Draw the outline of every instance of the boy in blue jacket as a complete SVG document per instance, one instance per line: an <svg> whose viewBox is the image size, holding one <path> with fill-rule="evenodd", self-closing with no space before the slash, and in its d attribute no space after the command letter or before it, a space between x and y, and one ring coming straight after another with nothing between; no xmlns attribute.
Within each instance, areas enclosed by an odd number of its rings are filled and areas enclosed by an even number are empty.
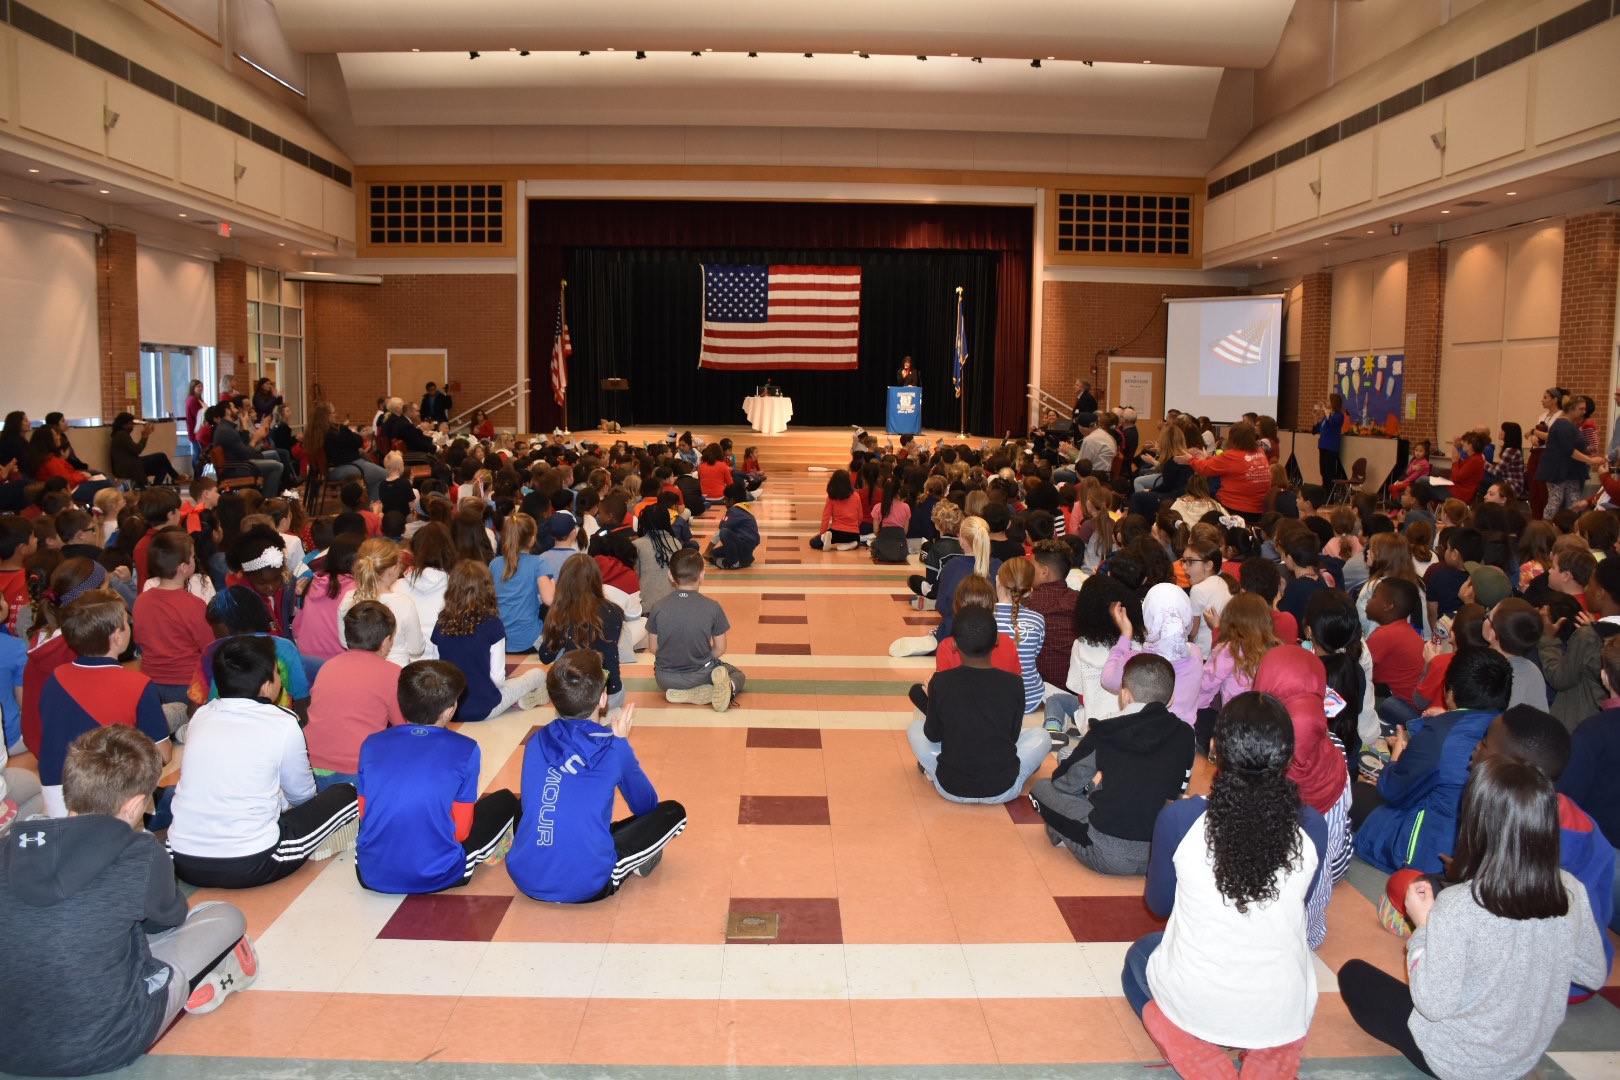
<svg viewBox="0 0 1620 1080"><path fill-rule="evenodd" d="M1442 871L1441 855L1453 851L1460 800L1474 752L1493 720L1509 705L1513 672L1506 659L1493 650L1465 649L1456 654L1447 671L1444 686L1445 714L1417 718L1393 737L1391 761L1380 772L1375 785L1355 782L1351 810L1355 855L1388 874L1409 866L1428 874Z"/></svg>
<svg viewBox="0 0 1620 1080"><path fill-rule="evenodd" d="M635 706L627 704L609 728L593 719L606 709L605 677L600 657L594 650L576 650L563 654L547 672L547 690L559 717L532 735L525 746L522 778L523 809L506 867L515 885L532 899L563 903L588 903L613 895L629 875L648 876L660 860L664 846L686 827L686 813L680 802L660 801L627 740ZM633 816L617 822L611 820L615 790L622 791Z"/></svg>
<svg viewBox="0 0 1620 1080"><path fill-rule="evenodd" d="M383 893L426 894L467 885L480 864L499 861L508 847L520 808L518 797L505 788L478 797L481 756L479 745L468 736L447 730L467 683L461 671L449 662L416 660L400 672L397 693L400 711L407 722L367 736L360 749L358 787L360 823L356 852L356 874L364 887Z"/></svg>
<svg viewBox="0 0 1620 1080"><path fill-rule="evenodd" d="M1519 704L1495 719L1473 755L1473 765L1494 756L1513 759L1531 765L1557 784L1572 756L1572 738L1568 731L1546 711ZM1561 793L1557 796L1560 824L1560 866L1583 883L1598 927L1608 927L1613 917L1613 886L1617 853L1592 818L1573 802L1568 795ZM1614 952L1612 936L1601 934L1606 960L1612 967ZM1571 998L1584 998L1596 989L1572 985Z"/></svg>
<svg viewBox="0 0 1620 1080"><path fill-rule="evenodd" d="M746 486L741 481L735 481L725 488L726 513L705 553L707 560L719 569L741 569L752 565L755 551L760 543L760 534L758 524L749 504L749 496Z"/></svg>

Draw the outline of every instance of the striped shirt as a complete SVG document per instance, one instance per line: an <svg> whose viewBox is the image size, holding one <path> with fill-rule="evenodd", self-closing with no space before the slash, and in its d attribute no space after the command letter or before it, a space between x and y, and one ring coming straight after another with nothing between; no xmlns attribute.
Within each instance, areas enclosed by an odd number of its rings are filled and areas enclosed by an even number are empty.
<svg viewBox="0 0 1620 1080"><path fill-rule="evenodd" d="M1026 714L1039 708L1044 698L1043 680L1037 666L1037 660L1045 641L1045 618L1027 607L1020 608L1015 629L1011 604L997 604L994 613L998 630L1014 639L1017 647L1024 690L1024 710Z"/></svg>

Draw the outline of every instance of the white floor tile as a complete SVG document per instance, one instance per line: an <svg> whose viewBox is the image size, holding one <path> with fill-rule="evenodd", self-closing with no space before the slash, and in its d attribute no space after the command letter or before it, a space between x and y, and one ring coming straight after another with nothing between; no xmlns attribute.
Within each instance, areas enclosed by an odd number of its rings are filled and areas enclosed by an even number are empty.
<svg viewBox="0 0 1620 1080"><path fill-rule="evenodd" d="M874 944L851 945L844 946L849 993L852 998L972 998L977 992L961 945L907 945L901 946Z"/></svg>
<svg viewBox="0 0 1620 1080"><path fill-rule="evenodd" d="M1552 1053L1548 1056L1575 1080L1611 1080L1620 1074L1620 1052L1604 1051L1592 1051L1578 1052L1570 1051Z"/></svg>
<svg viewBox="0 0 1620 1080"><path fill-rule="evenodd" d="M724 965L720 995L724 999L841 999L848 996L843 945L728 944L724 946Z"/></svg>
<svg viewBox="0 0 1620 1080"><path fill-rule="evenodd" d="M962 946L977 995L982 998L1061 997L1094 997L1106 995L1079 944L1024 943L1020 944L966 944Z"/></svg>
<svg viewBox="0 0 1620 1080"><path fill-rule="evenodd" d="M723 945L648 945L613 943L606 946L592 994L599 998L671 998L694 999L718 998L723 970Z"/></svg>
<svg viewBox="0 0 1620 1080"><path fill-rule="evenodd" d="M559 943L491 942L463 993L467 996L532 997L589 997L596 982L606 943Z"/></svg>
<svg viewBox="0 0 1620 1080"><path fill-rule="evenodd" d="M338 987L339 992L363 994L398 994L432 996L461 996L490 944L483 942L382 939L373 941Z"/></svg>

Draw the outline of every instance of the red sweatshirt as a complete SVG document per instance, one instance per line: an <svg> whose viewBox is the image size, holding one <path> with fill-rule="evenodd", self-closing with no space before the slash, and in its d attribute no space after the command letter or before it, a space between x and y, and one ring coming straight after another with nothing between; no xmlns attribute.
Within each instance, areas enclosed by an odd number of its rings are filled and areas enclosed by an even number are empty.
<svg viewBox="0 0 1620 1080"><path fill-rule="evenodd" d="M1192 459L1190 463L1194 471L1206 477L1219 477L1221 482L1217 498L1221 504L1232 510L1252 514L1263 513L1267 494L1270 487L1270 466L1266 455L1259 450L1249 451L1228 450L1217 455Z"/></svg>
<svg viewBox="0 0 1620 1080"><path fill-rule="evenodd" d="M858 494L854 494L842 500L835 501L830 498L825 502L819 532L836 531L854 534L858 533L865 518L862 500Z"/></svg>

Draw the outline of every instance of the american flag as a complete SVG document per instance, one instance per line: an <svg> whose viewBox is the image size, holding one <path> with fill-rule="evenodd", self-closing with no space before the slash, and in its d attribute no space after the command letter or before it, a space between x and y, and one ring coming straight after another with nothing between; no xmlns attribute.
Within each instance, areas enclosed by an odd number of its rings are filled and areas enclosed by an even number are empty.
<svg viewBox="0 0 1620 1080"><path fill-rule="evenodd" d="M1263 358L1263 347L1269 330L1270 316L1263 316L1249 325L1227 335L1211 346L1216 358L1238 366L1248 366L1260 363Z"/></svg>
<svg viewBox="0 0 1620 1080"><path fill-rule="evenodd" d="M703 265L703 326L699 366L715 369L744 370L857 370L858 359L861 271L859 266Z"/></svg>
<svg viewBox="0 0 1620 1080"><path fill-rule="evenodd" d="M557 321L551 358L551 378L554 400L560 406L566 407L567 387L566 362L573 351L565 317L563 295L560 291Z"/></svg>

